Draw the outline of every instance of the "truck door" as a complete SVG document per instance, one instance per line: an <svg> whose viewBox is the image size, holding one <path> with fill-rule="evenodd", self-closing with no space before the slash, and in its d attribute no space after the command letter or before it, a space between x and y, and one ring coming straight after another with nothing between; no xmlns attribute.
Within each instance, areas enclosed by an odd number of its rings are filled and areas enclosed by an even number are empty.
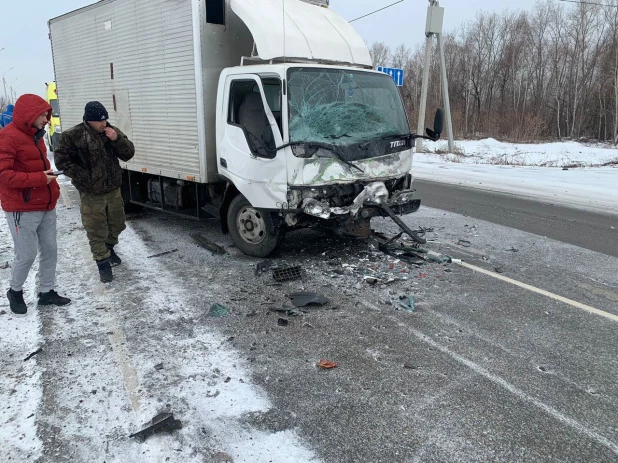
<svg viewBox="0 0 618 463"><path fill-rule="evenodd" d="M218 147L217 151L219 172L230 180L255 208L279 209L287 202L287 180L284 150L278 151L277 147L282 146L281 113L282 84L279 77L266 77L253 74L227 76L224 89L225 93L221 117L226 119L223 131L219 133Z"/></svg>

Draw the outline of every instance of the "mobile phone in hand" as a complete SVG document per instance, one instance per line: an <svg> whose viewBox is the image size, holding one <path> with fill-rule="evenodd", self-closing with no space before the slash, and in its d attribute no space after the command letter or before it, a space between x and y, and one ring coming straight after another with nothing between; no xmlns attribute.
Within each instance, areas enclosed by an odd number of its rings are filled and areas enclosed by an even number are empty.
<svg viewBox="0 0 618 463"><path fill-rule="evenodd" d="M54 171L56 172L52 172L51 175L56 176L64 175L64 172L62 171Z"/></svg>

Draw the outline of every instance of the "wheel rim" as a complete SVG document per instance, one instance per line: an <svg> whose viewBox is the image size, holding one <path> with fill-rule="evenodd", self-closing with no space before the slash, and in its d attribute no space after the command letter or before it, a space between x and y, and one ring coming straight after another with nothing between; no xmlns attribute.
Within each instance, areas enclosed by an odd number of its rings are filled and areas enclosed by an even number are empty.
<svg viewBox="0 0 618 463"><path fill-rule="evenodd" d="M266 225L262 213L250 207L244 207L238 214L236 222L237 229L244 241L253 245L259 244L266 238Z"/></svg>

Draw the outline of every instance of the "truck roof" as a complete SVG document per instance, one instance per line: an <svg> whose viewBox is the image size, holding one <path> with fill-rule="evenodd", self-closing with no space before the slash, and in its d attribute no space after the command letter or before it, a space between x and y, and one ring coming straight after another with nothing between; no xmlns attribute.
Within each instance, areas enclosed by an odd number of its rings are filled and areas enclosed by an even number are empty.
<svg viewBox="0 0 618 463"><path fill-rule="evenodd" d="M346 20L332 10L296 0L283 1L279 0L230 0L231 7L249 29L256 44L259 57L264 60L278 59L284 57L338 63L348 63L371 68L372 63L368 48L362 38Z"/></svg>

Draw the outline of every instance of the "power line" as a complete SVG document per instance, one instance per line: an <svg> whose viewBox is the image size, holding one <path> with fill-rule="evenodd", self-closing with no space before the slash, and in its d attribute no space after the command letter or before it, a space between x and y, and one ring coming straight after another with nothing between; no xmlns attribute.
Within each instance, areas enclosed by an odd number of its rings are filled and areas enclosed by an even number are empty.
<svg viewBox="0 0 618 463"><path fill-rule="evenodd" d="M400 0L396 2L379 9L372 12L356 18L352 20L349 21L349 23L353 22L366 17L374 14L381 11L393 6L404 1L405 0Z"/></svg>
<svg viewBox="0 0 618 463"><path fill-rule="evenodd" d="M579 4L584 4L609 7L614 7L618 8L618 5L592 2L580 0L560 0L560 1Z"/></svg>

